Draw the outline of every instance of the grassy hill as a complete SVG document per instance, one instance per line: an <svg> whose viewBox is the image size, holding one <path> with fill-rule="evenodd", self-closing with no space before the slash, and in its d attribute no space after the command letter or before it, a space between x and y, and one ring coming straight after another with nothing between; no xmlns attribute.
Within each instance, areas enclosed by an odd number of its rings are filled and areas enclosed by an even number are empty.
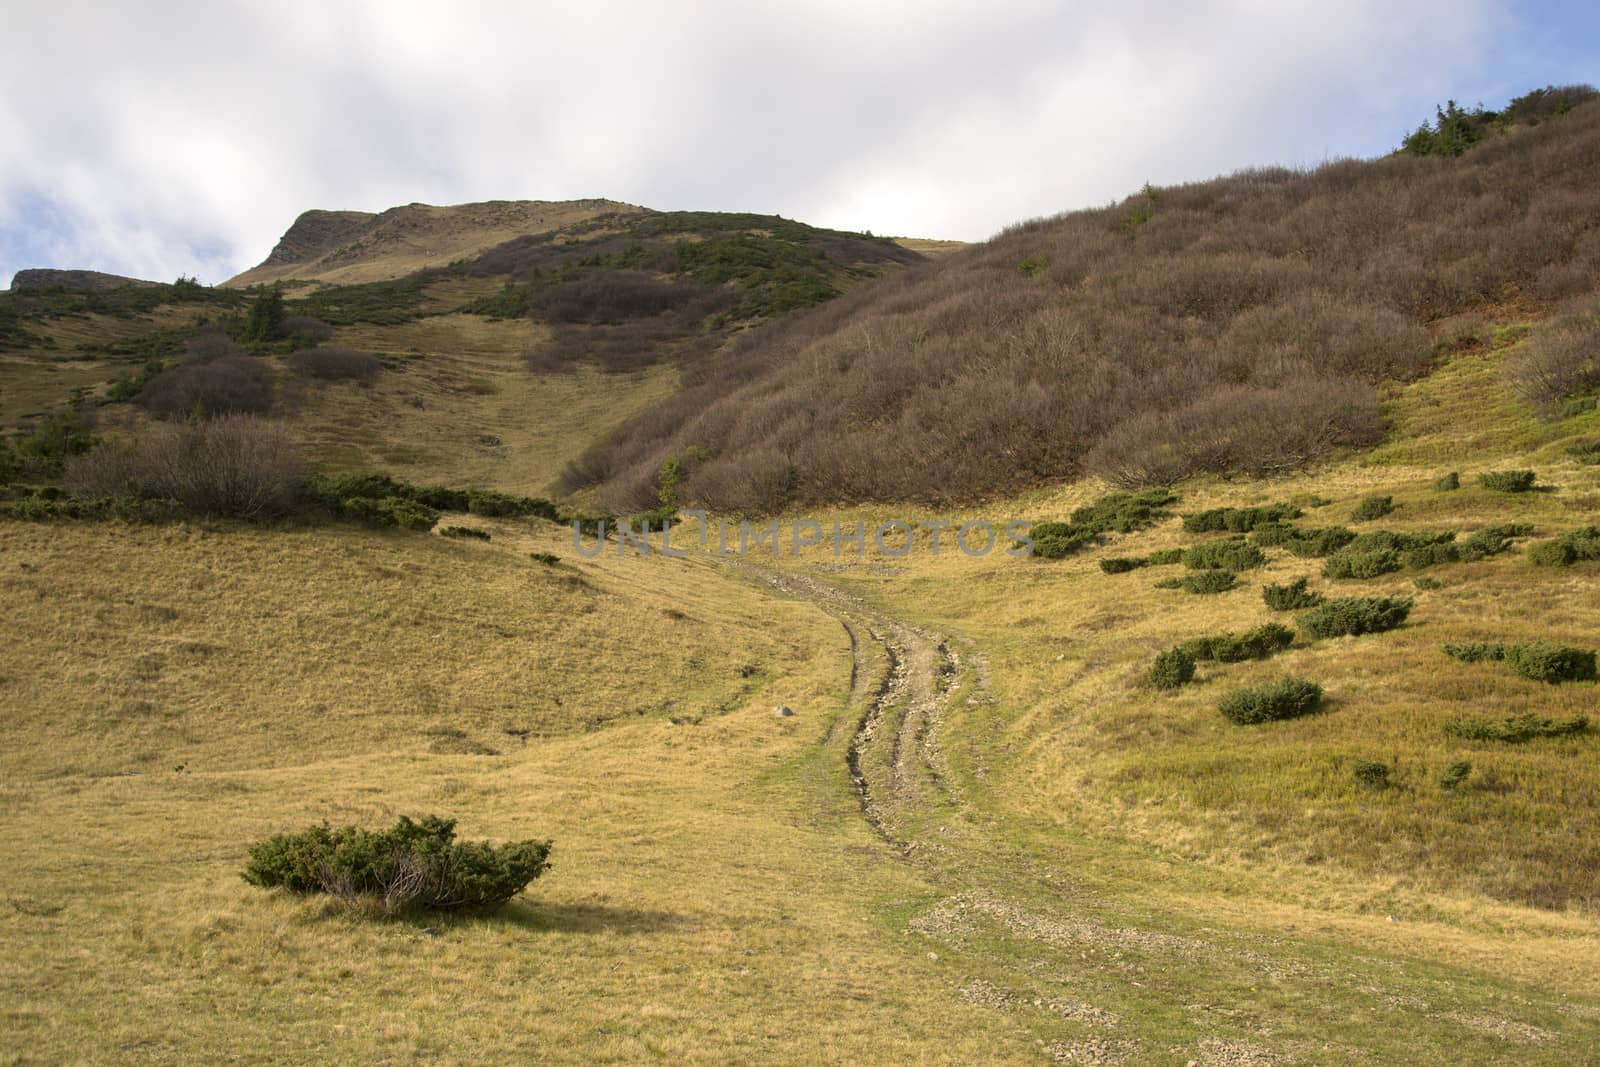
<svg viewBox="0 0 1600 1067"><path fill-rule="evenodd" d="M1600 1044L1600 731L1591 656L1600 626L1600 371L1590 187L1600 121L1588 104L1536 115L1473 113L1470 145L1444 112L1418 155L1143 194L1119 209L1031 225L925 264L891 243L766 217L628 212L502 243L455 265L357 285L288 285L276 336L252 336L268 311L261 292L179 286L0 297L4 413L14 477L0 522L0 598L12 627L0 678L0 787L14 829L0 843L8 1060L177 1062L227 1051L239 1060L1071 1063L1591 1063ZM65 520L50 467L131 440L205 441L191 398L265 403L314 468L528 493L581 484L561 510L728 500L717 521L765 510L779 523L1030 522L1039 556L969 555L919 529L908 551L803 549L722 559L690 521L673 540L690 555L581 554L566 525L485 506L443 515L434 531L372 528L312 505L273 519ZM555 840L553 869L499 913L375 918L327 899L256 890L238 878L250 843L322 821L375 827L427 812L456 817L466 838ZM1171 387L1093 441L1065 433L1047 454L1025 451L1063 400L1000 387L1021 366L1085 394L1109 352ZM805 466L786 482L749 481L805 420L858 446L847 467ZM1238 725L1223 707L1288 677L1318 686L1321 698L1280 719ZM1318 607L1367 598L1371 632L1339 634ZM1305 241L1230 273L1243 245L1289 234ZM1246 308L1175 305L1161 282L1223 302L1268 293ZM1318 287L1250 290L1250 280L1305 269ZM695 450L702 416L730 420L721 450ZM951 390L937 422L913 399L937 387ZM1327 386L1280 414L1308 374Z"/></svg>

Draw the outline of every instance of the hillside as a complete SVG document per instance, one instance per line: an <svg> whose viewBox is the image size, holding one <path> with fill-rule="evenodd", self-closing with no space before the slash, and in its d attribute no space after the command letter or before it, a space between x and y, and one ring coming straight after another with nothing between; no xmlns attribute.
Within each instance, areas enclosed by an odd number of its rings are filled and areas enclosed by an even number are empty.
<svg viewBox="0 0 1600 1067"><path fill-rule="evenodd" d="M1446 110L1385 159L1245 173L1015 227L986 243L949 251L750 214L609 209L396 276L345 284L293 270L354 249L345 267L397 269L425 245L359 244L377 216L312 212L285 237L282 289L164 285L0 293L0 607L11 626L0 672L0 908L7 920L5 1062L364 1062L1118 1064L1180 1067L1597 1063L1600 1020L1600 103L1551 89L1498 112ZM376 829L435 813L488 843L554 839L553 867L495 911L391 910L375 891L260 889L239 877L254 844L320 824ZM676 526L670 554L595 532L600 509Z"/></svg>
<svg viewBox="0 0 1600 1067"><path fill-rule="evenodd" d="M1175 188L1149 188L1114 206L1018 224L997 237L737 340L685 391L639 415L568 475L568 488L599 485L613 509L635 511L654 497L656 474L670 458L688 464L684 496L727 512L771 513L793 505L860 500L967 501L1093 473L1125 485L1162 484L1203 472L1272 475L1300 468L1338 448L1373 444L1381 437L1380 385L1425 376L1454 315L1511 312L1529 316L1593 291L1600 261L1600 105L1582 94L1568 111L1473 142L1470 150L1331 162L1307 171L1271 167Z"/></svg>
<svg viewBox="0 0 1600 1067"><path fill-rule="evenodd" d="M340 472L385 468L420 480L478 484L519 492L547 492L563 469L623 419L675 393L681 376L742 330L825 301L874 276L922 262L923 256L886 239L822 229L772 216L707 212L671 213L594 201L572 204L490 204L447 209L401 207L377 216L312 212L300 218L263 269L295 279L381 277L388 280L291 285L280 310L286 326L269 336L247 336L257 295L238 287L203 288L190 282L112 289L36 288L0 295L0 361L9 378L0 395L0 427L20 430L69 407L115 433L132 432L157 407L161 418L179 418L195 406L273 414L287 421L323 468ZM449 264L417 270L419 250L452 242ZM224 334L231 346L198 343L208 331ZM340 369L327 350L360 354Z"/></svg>
<svg viewBox="0 0 1600 1067"><path fill-rule="evenodd" d="M94 290L113 289L129 286L151 286L159 283L91 270L65 270L45 268L31 268L17 271L12 278L11 291L59 289L68 290Z"/></svg>

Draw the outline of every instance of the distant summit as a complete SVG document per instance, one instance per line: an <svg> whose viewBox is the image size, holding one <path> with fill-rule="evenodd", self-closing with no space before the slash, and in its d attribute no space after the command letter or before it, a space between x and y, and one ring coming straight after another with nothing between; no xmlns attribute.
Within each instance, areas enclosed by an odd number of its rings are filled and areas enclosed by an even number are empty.
<svg viewBox="0 0 1600 1067"><path fill-rule="evenodd" d="M18 292L28 290L61 289L80 291L111 289L128 286L153 286L160 283L91 270L35 268L16 271L11 284L11 291Z"/></svg>
<svg viewBox="0 0 1600 1067"><path fill-rule="evenodd" d="M294 279L349 284L395 279L429 267L441 267L526 235L558 232L604 215L631 214L645 209L604 198L569 201L495 201L440 207L414 203L380 212L309 210L299 216L262 263L226 282L224 286L237 287Z"/></svg>

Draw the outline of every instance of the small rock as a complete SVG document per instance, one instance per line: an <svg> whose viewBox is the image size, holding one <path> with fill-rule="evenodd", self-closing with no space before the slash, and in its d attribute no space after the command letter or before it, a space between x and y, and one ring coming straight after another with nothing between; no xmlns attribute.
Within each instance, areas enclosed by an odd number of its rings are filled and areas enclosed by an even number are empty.
<svg viewBox="0 0 1600 1067"><path fill-rule="evenodd" d="M778 717L790 717L795 714L792 709L785 705L774 708L774 715Z"/></svg>

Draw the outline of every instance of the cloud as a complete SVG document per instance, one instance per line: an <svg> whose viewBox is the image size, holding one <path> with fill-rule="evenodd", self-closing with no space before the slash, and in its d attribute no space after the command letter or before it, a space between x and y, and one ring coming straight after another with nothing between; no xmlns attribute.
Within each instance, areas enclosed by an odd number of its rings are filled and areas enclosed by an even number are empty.
<svg viewBox="0 0 1600 1067"><path fill-rule="evenodd" d="M1256 162L1303 162L1387 150L1443 97L1471 99L1490 44L1515 38L1516 25L1484 0L1019 4L762 2L673 4L346 3L101 5L98 10L33 5L8 14L0 67L0 280L22 266L86 267L164 279L188 272L214 283L261 260L298 212L312 207L378 210L401 203L604 196L660 208L755 210L872 232L979 239L1018 219L1108 201L1142 185L1196 179Z"/></svg>

